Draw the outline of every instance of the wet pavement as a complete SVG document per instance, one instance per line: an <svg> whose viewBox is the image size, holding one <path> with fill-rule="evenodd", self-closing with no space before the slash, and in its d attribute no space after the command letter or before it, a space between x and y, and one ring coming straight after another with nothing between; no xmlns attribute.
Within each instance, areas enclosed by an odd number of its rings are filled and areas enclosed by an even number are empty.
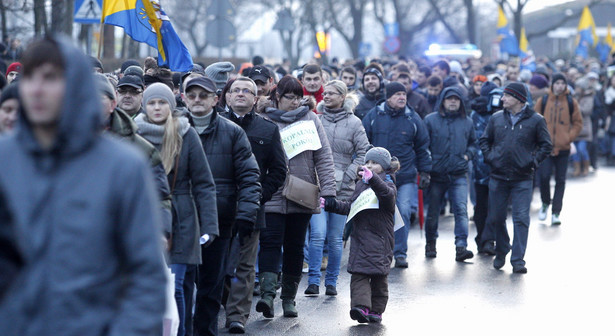
<svg viewBox="0 0 615 336"><path fill-rule="evenodd" d="M531 221L528 247L526 252L527 274L513 274L508 255L506 266L499 271L493 268L493 257L479 255L463 263L454 261L453 216L448 214L440 218L437 259L424 258L424 234L416 227L410 231L407 269L393 268L389 276L389 302L381 324L361 325L350 319L349 274L345 271L349 247L345 247L338 287L338 297L324 296L324 276L318 297L305 297L303 292L307 286L307 273L303 276L297 297L298 318L286 318L282 316L281 301L276 297L275 319L265 319L253 309L246 327L247 334L258 335L425 335L472 335L491 334L499 335L539 334L558 335L615 335L615 216L615 168L602 167L595 174L583 179L568 179L560 226L550 225L550 212L546 222L538 222L537 214L541 204L538 189L535 193L531 208ZM476 253L474 224L470 222L469 248ZM220 313L220 334L227 334L224 324L224 311ZM512 223L509 215L508 224L512 239Z"/></svg>

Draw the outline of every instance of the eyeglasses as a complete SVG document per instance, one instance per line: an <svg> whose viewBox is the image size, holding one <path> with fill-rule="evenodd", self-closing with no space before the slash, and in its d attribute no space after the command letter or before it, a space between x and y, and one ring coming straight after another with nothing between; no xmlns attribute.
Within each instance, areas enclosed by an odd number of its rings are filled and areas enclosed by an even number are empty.
<svg viewBox="0 0 615 336"><path fill-rule="evenodd" d="M231 93L238 94L240 93L247 94L255 95L256 94L249 89L245 88L235 88L230 91Z"/></svg>
<svg viewBox="0 0 615 336"><path fill-rule="evenodd" d="M143 91L139 89L134 89L118 88L117 92L121 95L137 95L142 93Z"/></svg>
<svg viewBox="0 0 615 336"><path fill-rule="evenodd" d="M204 92L197 93L193 92L189 92L191 93L187 93L186 96L188 99L193 100L197 98L197 97L201 99L202 100L204 100L210 97L214 96L215 95L210 93Z"/></svg>
<svg viewBox="0 0 615 336"><path fill-rule="evenodd" d="M288 100L293 101L299 101L303 98L299 96L292 96L282 95L282 97Z"/></svg>
<svg viewBox="0 0 615 336"><path fill-rule="evenodd" d="M341 95L340 93L336 92L328 92L326 91L322 93L323 98L324 96L328 96Z"/></svg>

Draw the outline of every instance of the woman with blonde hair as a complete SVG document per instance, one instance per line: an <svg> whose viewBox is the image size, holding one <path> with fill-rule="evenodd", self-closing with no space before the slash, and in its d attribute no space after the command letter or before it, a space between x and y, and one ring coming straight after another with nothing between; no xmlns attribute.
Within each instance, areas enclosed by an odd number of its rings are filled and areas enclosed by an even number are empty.
<svg viewBox="0 0 615 336"><path fill-rule="evenodd" d="M333 154L337 200L347 201L352 195L355 188L355 180L357 176L357 170L362 164L366 153L369 147L369 142L360 119L354 115L354 109L358 102L358 97L353 93L349 94L346 84L339 80L332 80L324 85L323 100L317 106L318 115L325 130ZM339 274L343 247L342 236L347 216L327 212L323 210L318 214L314 214L310 220L308 258L309 263L308 286L304 293L308 295L318 295L321 275L321 264L323 257L323 250L326 238L328 258L325 280L325 294L330 296L337 295L336 285Z"/></svg>
<svg viewBox="0 0 615 336"><path fill-rule="evenodd" d="M197 132L191 127L187 119L174 111L176 106L175 98L170 88L163 83L154 83L143 92L143 103L147 114L139 114L135 119L139 129L139 134L152 143L159 150L171 190L173 210L173 219L172 234L169 246L169 262L171 270L175 275L175 293L180 319L180 328L177 335L185 335L185 314L191 314L185 311L183 284L185 273L188 265L202 264L201 245L210 244L218 235L218 229L215 184Z"/></svg>

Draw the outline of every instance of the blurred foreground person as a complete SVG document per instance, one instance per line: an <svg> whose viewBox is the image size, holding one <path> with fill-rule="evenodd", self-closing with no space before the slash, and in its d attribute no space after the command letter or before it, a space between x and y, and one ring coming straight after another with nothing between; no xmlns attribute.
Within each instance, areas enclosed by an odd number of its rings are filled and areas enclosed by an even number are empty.
<svg viewBox="0 0 615 336"><path fill-rule="evenodd" d="M89 59L62 37L49 37L31 44L23 54L24 73L18 84L22 106L16 132L0 141L0 154L3 158L0 170L0 207L16 228L16 242L24 260L24 266L8 291L0 308L0 329L3 335L160 335L165 304L165 277L160 239L157 233L159 221L151 171L142 154L127 145L101 135L102 117L100 99L92 89L95 85Z"/></svg>

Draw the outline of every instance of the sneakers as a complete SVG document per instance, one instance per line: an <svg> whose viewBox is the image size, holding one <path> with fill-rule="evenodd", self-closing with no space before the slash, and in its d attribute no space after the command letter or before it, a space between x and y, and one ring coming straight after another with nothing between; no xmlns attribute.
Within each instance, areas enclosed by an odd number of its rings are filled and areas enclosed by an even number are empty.
<svg viewBox="0 0 615 336"><path fill-rule="evenodd" d="M320 269L321 271L325 271L327 269L328 261L328 256L323 256L321 263L321 267Z"/></svg>
<svg viewBox="0 0 615 336"><path fill-rule="evenodd" d="M352 320L356 320L360 323L368 323L369 321L368 317L369 311L367 308L360 306L355 306L357 307L353 307L350 311L350 316Z"/></svg>
<svg viewBox="0 0 615 336"><path fill-rule="evenodd" d="M235 322L231 322L229 326L229 333L234 334L244 334L245 332L245 328L244 324L238 321L233 321Z"/></svg>
<svg viewBox="0 0 615 336"><path fill-rule="evenodd" d="M408 263L404 257L396 257L395 260L395 267L398 268L408 268Z"/></svg>
<svg viewBox="0 0 615 336"><path fill-rule="evenodd" d="M436 241L428 241L425 246L425 256L428 258L434 258L437 256L436 245Z"/></svg>
<svg viewBox="0 0 615 336"><path fill-rule="evenodd" d="M372 323L381 323L382 321L382 314L380 314L370 311L368 311L368 313L367 317L369 322Z"/></svg>
<svg viewBox="0 0 615 336"><path fill-rule="evenodd" d="M308 273L309 271L309 266L307 262L303 262L302 273Z"/></svg>
<svg viewBox="0 0 615 336"><path fill-rule="evenodd" d="M559 214L552 214L552 225L561 225L561 221L559 217Z"/></svg>
<svg viewBox="0 0 615 336"><path fill-rule="evenodd" d="M337 295L337 291L335 286L333 285L326 285L326 290L325 294L328 296L335 296Z"/></svg>
<svg viewBox="0 0 615 336"><path fill-rule="evenodd" d="M310 284L304 292L305 295L314 296L319 295L319 286L315 284Z"/></svg>
<svg viewBox="0 0 615 336"><path fill-rule="evenodd" d="M465 261L466 259L470 259L474 257L473 252L469 251L466 247L460 246L462 247L456 247L456 255L455 260L459 262Z"/></svg>
<svg viewBox="0 0 615 336"><path fill-rule="evenodd" d="M540 221L544 221L545 220L547 216L547 212L549 208L549 204L547 204L543 203L541 209L540 209L538 214L538 218Z"/></svg>

